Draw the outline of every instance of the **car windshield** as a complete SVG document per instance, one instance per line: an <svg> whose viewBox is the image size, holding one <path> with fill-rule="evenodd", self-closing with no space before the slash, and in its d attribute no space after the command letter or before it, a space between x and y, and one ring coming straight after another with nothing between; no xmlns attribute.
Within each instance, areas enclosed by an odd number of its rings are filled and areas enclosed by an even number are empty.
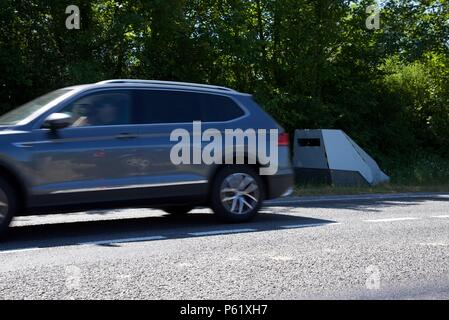
<svg viewBox="0 0 449 320"><path fill-rule="evenodd" d="M18 123L22 120L28 117L41 108L49 103L53 100L65 94L72 89L61 89L46 94L35 99L19 107L12 110L4 115L0 116L0 125L14 125Z"/></svg>

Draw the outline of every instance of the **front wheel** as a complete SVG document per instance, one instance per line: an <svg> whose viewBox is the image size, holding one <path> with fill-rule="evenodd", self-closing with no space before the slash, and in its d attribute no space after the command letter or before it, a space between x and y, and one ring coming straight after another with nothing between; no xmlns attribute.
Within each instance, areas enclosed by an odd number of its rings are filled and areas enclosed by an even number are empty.
<svg viewBox="0 0 449 320"><path fill-rule="evenodd" d="M265 195L265 190L263 182L259 175L250 167L246 166L228 166L219 171L212 185L211 204L211 208L217 216L223 220L230 222L242 222L249 221L257 215Z"/></svg>
<svg viewBox="0 0 449 320"><path fill-rule="evenodd" d="M7 181L0 177L0 238L6 234L9 225L17 210L18 205L17 198L12 187Z"/></svg>

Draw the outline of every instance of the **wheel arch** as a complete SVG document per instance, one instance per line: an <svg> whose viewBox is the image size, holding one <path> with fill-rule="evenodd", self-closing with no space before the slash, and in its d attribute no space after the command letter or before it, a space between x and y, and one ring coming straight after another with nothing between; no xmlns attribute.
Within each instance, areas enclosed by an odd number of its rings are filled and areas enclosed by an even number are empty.
<svg viewBox="0 0 449 320"><path fill-rule="evenodd" d="M209 175L209 194L210 194L212 187L219 172L225 168L231 166L237 166L242 165L250 167L254 169L261 179L263 183L263 185L265 197L268 197L268 193L270 189L269 183L269 179L267 179L267 176L259 174L259 169L264 166L262 166L256 159L254 164L250 164L248 163L250 158L247 154L245 154L244 163L242 164L236 164L235 157L234 155L233 163L232 164L228 164L224 163L224 159L223 158L222 164L215 165L211 171Z"/></svg>

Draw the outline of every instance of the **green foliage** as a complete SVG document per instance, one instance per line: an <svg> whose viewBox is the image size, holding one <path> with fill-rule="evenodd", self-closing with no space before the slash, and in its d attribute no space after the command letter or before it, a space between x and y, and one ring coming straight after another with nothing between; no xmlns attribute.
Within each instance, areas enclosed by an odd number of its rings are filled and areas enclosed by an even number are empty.
<svg viewBox="0 0 449 320"><path fill-rule="evenodd" d="M449 3L445 0L414 1L402 0L382 1L380 30L368 30L365 25L367 6L373 4L374 0L143 0L130 1L100 0L77 2L81 12L81 30L66 30L65 25L67 1L59 0L3 0L0 15L0 113L52 89L75 84L93 82L109 78L138 78L202 82L229 86L252 94L290 133L296 128L339 128L344 130L385 165L412 157L414 152L438 155L446 160L449 156Z"/></svg>
<svg viewBox="0 0 449 320"><path fill-rule="evenodd" d="M449 176L449 161L444 157L430 153L414 151L413 156L384 160L384 168L387 173L390 174L392 183L398 185L431 186L448 186Z"/></svg>

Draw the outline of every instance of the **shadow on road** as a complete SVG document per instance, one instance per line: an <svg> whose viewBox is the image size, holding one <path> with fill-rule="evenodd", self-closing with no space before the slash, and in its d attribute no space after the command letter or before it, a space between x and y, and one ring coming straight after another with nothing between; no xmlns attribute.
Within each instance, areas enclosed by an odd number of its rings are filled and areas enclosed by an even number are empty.
<svg viewBox="0 0 449 320"><path fill-rule="evenodd" d="M265 213L261 215L253 222L241 224L220 224L212 214L196 210L192 213L184 216L164 215L145 217L132 217L131 213L122 219L87 221L81 221L66 223L57 223L19 226L10 228L8 236L0 245L0 253L12 250L32 249L84 244L105 245L111 246L118 243L170 239L198 237L206 237L229 233L235 234L251 232L269 231L282 229L309 228L335 223L336 221L319 219L288 214L289 208L315 208L353 210L366 213L381 212L388 208L398 206L415 206L428 201L438 201L449 202L448 195L436 196L438 195L429 196L423 195L422 197L400 198L390 198L386 196L382 198L365 200L358 199L313 201L287 202L272 204L271 207L281 207L286 209L276 209L264 208ZM86 212L86 216L94 214L108 214L108 210ZM35 219L35 217L21 217L22 221L29 222Z"/></svg>
<svg viewBox="0 0 449 320"><path fill-rule="evenodd" d="M68 223L57 223L11 227L7 236L0 244L0 253L4 251L88 244L111 245L117 243L186 238L230 233L234 234L252 232L268 231L272 230L315 227L336 222L334 221L281 214L266 213L261 215L253 222L240 224L225 224L219 223L212 213L197 213L178 216L174 215L164 215L141 218L130 218L110 220L74 222ZM155 237L164 237L159 239Z"/></svg>

